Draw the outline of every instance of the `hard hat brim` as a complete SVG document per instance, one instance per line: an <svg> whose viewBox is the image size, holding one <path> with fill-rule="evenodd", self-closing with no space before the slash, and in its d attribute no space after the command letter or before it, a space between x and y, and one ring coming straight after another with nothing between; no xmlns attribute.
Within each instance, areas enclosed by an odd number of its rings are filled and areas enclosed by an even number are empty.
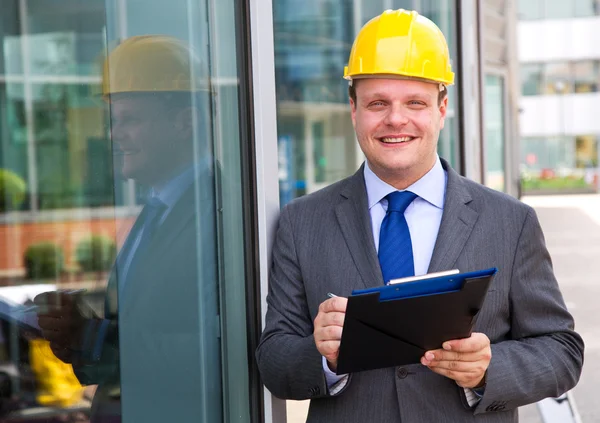
<svg viewBox="0 0 600 423"><path fill-rule="evenodd" d="M344 79L348 80L351 86L353 80L366 79L390 79L411 80L429 83L436 84L441 84L445 86L449 86L454 85L454 80L448 81L436 80L419 77L402 75L394 74L359 74L361 75L349 76L344 76Z"/></svg>

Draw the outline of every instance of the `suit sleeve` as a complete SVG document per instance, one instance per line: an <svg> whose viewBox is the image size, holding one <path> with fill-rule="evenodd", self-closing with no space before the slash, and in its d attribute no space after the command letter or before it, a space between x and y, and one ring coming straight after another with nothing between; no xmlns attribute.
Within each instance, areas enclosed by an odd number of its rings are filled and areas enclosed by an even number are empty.
<svg viewBox="0 0 600 423"><path fill-rule="evenodd" d="M327 386L322 364L322 358L315 345L313 334L313 326L306 298L302 275L294 243L294 235L288 207L284 207L280 217L279 225L273 249L267 300L267 310L265 326L256 354L257 363L265 386L277 397L284 399L302 400L327 395Z"/></svg>
<svg viewBox="0 0 600 423"><path fill-rule="evenodd" d="M557 397L574 387L578 381L582 370L584 345L582 338L574 330L574 321L566 307L552 268L551 259L545 245L544 237L534 209L530 209L524 221L516 249L513 265L509 297L510 303L511 328L510 339L492 344L492 358L486 377L486 388L482 399L475 410L475 414L502 411L533 403L547 397Z"/></svg>

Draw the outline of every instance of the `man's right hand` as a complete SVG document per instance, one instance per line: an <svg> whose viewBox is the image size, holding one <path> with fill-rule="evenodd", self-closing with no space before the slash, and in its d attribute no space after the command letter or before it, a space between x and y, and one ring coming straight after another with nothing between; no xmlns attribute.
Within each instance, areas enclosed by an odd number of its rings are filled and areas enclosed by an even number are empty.
<svg viewBox="0 0 600 423"><path fill-rule="evenodd" d="M318 313L314 321L314 337L316 346L319 352L327 361L330 369L335 372L337 365L341 338L348 298L340 297L335 297L325 301L320 304Z"/></svg>
<svg viewBox="0 0 600 423"><path fill-rule="evenodd" d="M50 342L50 346L54 354L62 361L68 363L72 363L73 359L73 350L81 350L82 334L87 320L81 313L77 303L79 300L78 295L70 293L67 291L53 291L43 293L38 295L34 298L34 302L38 307L38 323L42 332L42 336Z"/></svg>

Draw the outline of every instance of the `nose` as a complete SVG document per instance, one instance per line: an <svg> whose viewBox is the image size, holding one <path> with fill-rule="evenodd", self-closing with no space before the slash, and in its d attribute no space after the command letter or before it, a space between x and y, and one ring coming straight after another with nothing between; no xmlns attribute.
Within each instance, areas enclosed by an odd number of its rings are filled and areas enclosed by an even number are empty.
<svg viewBox="0 0 600 423"><path fill-rule="evenodd" d="M406 112L401 105L394 104L390 107L385 117L385 121L386 125L393 127L397 127L405 125L409 122L409 120Z"/></svg>

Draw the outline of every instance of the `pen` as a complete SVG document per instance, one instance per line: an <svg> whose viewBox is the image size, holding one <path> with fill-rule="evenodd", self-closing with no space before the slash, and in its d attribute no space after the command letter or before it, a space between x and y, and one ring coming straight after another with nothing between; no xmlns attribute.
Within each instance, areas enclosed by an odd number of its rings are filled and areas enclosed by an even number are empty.
<svg viewBox="0 0 600 423"><path fill-rule="evenodd" d="M328 295L327 296L330 298L333 298L338 296L330 292L326 294Z"/></svg>

